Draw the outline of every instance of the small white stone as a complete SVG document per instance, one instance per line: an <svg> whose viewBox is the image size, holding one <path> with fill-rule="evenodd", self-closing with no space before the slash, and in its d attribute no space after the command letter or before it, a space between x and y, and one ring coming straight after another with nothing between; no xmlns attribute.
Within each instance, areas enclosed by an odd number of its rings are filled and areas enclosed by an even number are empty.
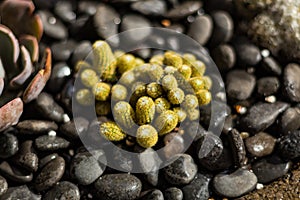
<svg viewBox="0 0 300 200"><path fill-rule="evenodd" d="M271 103L275 103L276 101L276 97L272 95L272 96L265 97L265 101Z"/></svg>
<svg viewBox="0 0 300 200"><path fill-rule="evenodd" d="M52 130L51 129L48 133L49 136L51 136L55 137L56 136L56 132Z"/></svg>
<svg viewBox="0 0 300 200"><path fill-rule="evenodd" d="M264 185L260 183L257 183L256 188L258 190L259 190L264 188Z"/></svg>
<svg viewBox="0 0 300 200"><path fill-rule="evenodd" d="M68 115L67 114L63 114L63 122L66 123L70 121L70 119Z"/></svg>
<svg viewBox="0 0 300 200"><path fill-rule="evenodd" d="M267 49L265 49L261 51L261 55L266 58L267 57L269 57L270 53L271 52Z"/></svg>

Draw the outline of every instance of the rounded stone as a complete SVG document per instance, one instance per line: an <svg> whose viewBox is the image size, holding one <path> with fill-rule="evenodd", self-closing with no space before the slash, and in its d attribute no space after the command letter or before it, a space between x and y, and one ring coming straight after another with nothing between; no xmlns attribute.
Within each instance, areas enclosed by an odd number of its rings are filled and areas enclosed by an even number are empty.
<svg viewBox="0 0 300 200"><path fill-rule="evenodd" d="M35 180L35 186L38 191L43 191L48 189L54 186L62 177L65 171L65 161L62 157L58 157L46 164L37 176Z"/></svg>
<svg viewBox="0 0 300 200"><path fill-rule="evenodd" d="M142 184L140 180L136 177L134 175L126 174L106 174L98 179L95 183L95 188L97 189L97 193L98 197L104 200L111 200L116 199L129 200L139 198L142 187Z"/></svg>
<svg viewBox="0 0 300 200"><path fill-rule="evenodd" d="M248 152L250 152L253 156L262 157L271 154L273 151L276 143L276 139L270 135L266 133L262 132L259 133L246 139L245 144L247 148Z"/></svg>
<svg viewBox="0 0 300 200"><path fill-rule="evenodd" d="M19 148L18 147L18 138L13 135L9 133L5 133L0 135L0 158L8 158L16 154Z"/></svg>
<svg viewBox="0 0 300 200"><path fill-rule="evenodd" d="M212 33L213 27L213 23L211 17L208 15L201 15L203 16L198 16L195 20L190 26L188 33L188 35L198 42L201 45L205 45L210 38Z"/></svg>
<svg viewBox="0 0 300 200"><path fill-rule="evenodd" d="M105 167L103 164L106 160L105 156L103 151L95 151L91 153L88 152L78 153L73 159L71 163L70 172L72 177L77 180L78 183L84 185L88 185L92 183L102 175L105 169Z"/></svg>
<svg viewBox="0 0 300 200"><path fill-rule="evenodd" d="M230 174L219 174L214 177L213 182L213 186L216 192L220 195L225 196L223 197L233 198L238 197L251 191L256 187L257 182L257 178L254 173L251 172L245 169L241 168Z"/></svg>
<svg viewBox="0 0 300 200"><path fill-rule="evenodd" d="M57 199L62 200L66 199L71 200L80 200L80 192L77 186L72 183L67 181L65 181L58 183L56 186L46 193L43 199L46 200L52 200Z"/></svg>
<svg viewBox="0 0 300 200"><path fill-rule="evenodd" d="M176 160L171 164L164 168L164 173L166 180L170 183L174 185L181 185L190 183L193 180L197 173L198 168L193 159L190 155L186 154L176 154L172 159Z"/></svg>
<svg viewBox="0 0 300 200"><path fill-rule="evenodd" d="M236 55L234 50L232 46L225 44L221 45L220 45L213 50L212 53L212 57L218 68L222 71L226 71L230 69L235 65L236 59Z"/></svg>
<svg viewBox="0 0 300 200"><path fill-rule="evenodd" d="M183 191L182 193L181 189L174 187L173 187L166 189L164 192L164 194L165 200L183 200Z"/></svg>

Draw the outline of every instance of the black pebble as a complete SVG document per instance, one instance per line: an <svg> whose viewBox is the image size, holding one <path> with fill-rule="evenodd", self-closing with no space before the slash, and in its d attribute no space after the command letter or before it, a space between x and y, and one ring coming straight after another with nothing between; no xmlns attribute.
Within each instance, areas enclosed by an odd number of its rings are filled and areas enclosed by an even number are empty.
<svg viewBox="0 0 300 200"><path fill-rule="evenodd" d="M276 77L263 77L257 81L257 90L258 94L262 95L263 96L268 96L276 93L278 90L280 86L280 83L278 78Z"/></svg>
<svg viewBox="0 0 300 200"><path fill-rule="evenodd" d="M68 147L69 147L70 144L71 143L63 138L57 136L53 136L43 135L45 136L41 136L35 139L35 145L38 150L43 151L52 151L60 149L64 149Z"/></svg>
<svg viewBox="0 0 300 200"><path fill-rule="evenodd" d="M213 46L220 45L218 44L229 42L233 34L234 28L234 24L232 19L230 15L225 11L216 11L211 14L214 24L214 28L210 41L209 45Z"/></svg>
<svg viewBox="0 0 300 200"><path fill-rule="evenodd" d="M98 179L95 183L95 188L97 189L97 193L98 197L104 200L120 199L124 200L128 200L135 199L140 196L140 193L142 188L142 184L140 180L136 177L134 175L126 174L106 174Z"/></svg>
<svg viewBox="0 0 300 200"><path fill-rule="evenodd" d="M230 69L235 65L236 59L236 55L234 50L232 46L225 44L224 45L220 45L213 50L211 55L218 68L222 71L226 71Z"/></svg>
<svg viewBox="0 0 300 200"><path fill-rule="evenodd" d="M278 124L280 128L282 133L287 134L290 132L292 132L299 129L300 127L300 108L298 107L293 107L289 108L283 113L278 122Z"/></svg>
<svg viewBox="0 0 300 200"><path fill-rule="evenodd" d="M250 97L255 87L256 81L254 76L250 74L245 71L241 70L233 70L228 73L226 79L227 93L229 98L239 100L244 100Z"/></svg>
<svg viewBox="0 0 300 200"><path fill-rule="evenodd" d="M166 179L170 184L177 185L181 185L190 183L193 180L197 173L197 166L194 162L192 157L190 155L186 154L178 154L173 158L176 159L173 163L169 165L164 168L164 174Z"/></svg>
<svg viewBox="0 0 300 200"><path fill-rule="evenodd" d="M166 189L164 192L164 194L165 200L183 200L183 191L182 193L181 189L174 187L173 187Z"/></svg>
<svg viewBox="0 0 300 200"><path fill-rule="evenodd" d="M13 135L9 133L5 133L0 135L0 158L8 158L12 156L17 153L18 149L18 138Z"/></svg>
<svg viewBox="0 0 300 200"><path fill-rule="evenodd" d="M290 64L285 67L283 77L283 92L284 94L290 101L295 102L300 102L300 66L297 64Z"/></svg>
<svg viewBox="0 0 300 200"><path fill-rule="evenodd" d="M71 70L69 66L67 64L63 62L58 62L60 63L55 64L52 70L51 76L47 83L47 89L52 93L57 93L60 91L67 79L71 74Z"/></svg>
<svg viewBox="0 0 300 200"><path fill-rule="evenodd" d="M93 54L92 53L92 46L91 42L87 41L81 41L76 47L73 52L71 59L72 65L75 67L78 61L83 60L87 61L88 63L92 63Z"/></svg>
<svg viewBox="0 0 300 200"><path fill-rule="evenodd" d="M164 198L163 193L159 190L157 189L153 189L153 190L146 191L142 193L140 199L147 200L164 200Z"/></svg>
<svg viewBox="0 0 300 200"><path fill-rule="evenodd" d="M53 43L51 47L53 58L56 61L67 61L71 55L73 51L76 46L77 45L75 41L71 40L61 42Z"/></svg>
<svg viewBox="0 0 300 200"><path fill-rule="evenodd" d="M267 58L263 58L261 65L262 71L263 69L264 74L268 75L272 75L279 76L282 74L282 70L281 67L277 61L272 57L265 57Z"/></svg>
<svg viewBox="0 0 300 200"><path fill-rule="evenodd" d="M239 66L244 68L245 67L250 66L254 66L258 64L261 60L262 59L261 54L259 48L244 38L239 38L234 41L234 46L237 54L237 58Z"/></svg>
<svg viewBox="0 0 300 200"><path fill-rule="evenodd" d="M106 4L98 4L96 12L94 16L94 24L96 31L98 35L99 36L104 39L108 39L109 37L114 35L118 33L118 24L121 22L120 17L118 13L115 9L111 7ZM116 46L119 42L119 41L118 37L114 37L113 42Z"/></svg>
<svg viewBox="0 0 300 200"><path fill-rule="evenodd" d="M63 181L63 182L58 183L55 187L46 193L43 199L46 200L61 199L80 200L80 192L78 188L75 184L72 183L67 181Z"/></svg>
<svg viewBox="0 0 300 200"><path fill-rule="evenodd" d="M51 13L49 11L43 10L45 11L39 11L38 14L40 17L42 21L44 30L44 34L50 38L52 38L58 40L63 40L67 38L68 36L68 31L64 24L57 18Z"/></svg>
<svg viewBox="0 0 300 200"><path fill-rule="evenodd" d="M249 110L247 114L241 121L241 126L240 126L242 130L251 132L252 133L256 133L264 130L274 123L279 114L280 114L286 110L289 106L289 104L282 102L275 102L274 104L264 103L258 103L252 106Z"/></svg>
<svg viewBox="0 0 300 200"><path fill-rule="evenodd" d="M211 36L213 28L213 23L211 17L208 15L200 15L202 16L198 16L190 26L190 27L187 34L192 38L197 41L200 45L205 45Z"/></svg>
<svg viewBox="0 0 300 200"><path fill-rule="evenodd" d="M291 167L291 163L289 162L283 162L279 157L273 156L272 157L264 158L252 164L252 169L256 176L257 176L259 184L260 183L264 183L262 184L269 183L283 176L288 172Z"/></svg>
<svg viewBox="0 0 300 200"><path fill-rule="evenodd" d="M165 14L167 7L166 2L161 0L146 0L144 1L139 1L132 4L131 3L131 8L136 11L141 13L145 15L155 15L153 16L159 15L157 16Z"/></svg>
<svg viewBox="0 0 300 200"><path fill-rule="evenodd" d="M279 143L278 148L281 155L283 159L287 160L290 159L295 159L300 157L300 143L299 145L300 139L300 132L299 130L291 132L287 135L283 136L279 139Z"/></svg>
<svg viewBox="0 0 300 200"><path fill-rule="evenodd" d="M210 196L210 190L209 186L211 179L211 177L207 175L205 175L198 173L194 180L188 185L183 187L182 190L184 195L184 199L193 200L199 200L208 199Z"/></svg>

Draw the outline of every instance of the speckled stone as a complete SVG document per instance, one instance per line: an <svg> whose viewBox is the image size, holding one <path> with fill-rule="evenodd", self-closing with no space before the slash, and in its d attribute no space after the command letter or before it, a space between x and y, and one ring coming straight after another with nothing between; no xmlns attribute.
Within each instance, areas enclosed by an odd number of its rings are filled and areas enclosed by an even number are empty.
<svg viewBox="0 0 300 200"><path fill-rule="evenodd" d="M84 185L88 185L92 183L102 175L106 167L102 164L106 162L106 159L103 151L93 151L92 154L88 152L85 152L76 154L72 161L70 169L71 176L75 179L76 179L78 183Z"/></svg>
<svg viewBox="0 0 300 200"><path fill-rule="evenodd" d="M26 185L21 185L23 186L14 187L10 187L4 195L0 197L0 200L14 200L18 199L27 200L41 200L41 195L37 195L35 194L31 191L29 189Z"/></svg>
<svg viewBox="0 0 300 200"><path fill-rule="evenodd" d="M199 200L208 199L210 195L210 191L209 186L211 179L211 177L207 175L205 175L198 173L194 180L188 185L183 187L182 190L184 195L184 199Z"/></svg>
<svg viewBox="0 0 300 200"><path fill-rule="evenodd" d="M75 200L80 200L80 192L77 186L74 184L70 182L66 181L58 183L54 188L47 192L43 199L46 200L52 200L57 199L64 200L62 199Z"/></svg>
<svg viewBox="0 0 300 200"><path fill-rule="evenodd" d="M300 144L299 146L300 140L300 131L298 130L296 131L294 131L286 135L279 138L278 148L282 158L285 160L291 159L295 159L300 157Z"/></svg>
<svg viewBox="0 0 300 200"><path fill-rule="evenodd" d="M250 74L245 71L241 70L232 70L227 74L226 81L226 90L229 98L239 100L244 100L250 97L255 87L255 82L256 84L255 78L254 76Z"/></svg>
<svg viewBox="0 0 300 200"><path fill-rule="evenodd" d="M258 182L263 184L268 183L277 179L285 175L290 169L292 165L292 163L290 162L286 162L282 161L279 157L275 156L270 157L264 158L262 159L257 161L252 164L252 169L253 171L256 175L258 179Z"/></svg>
<svg viewBox="0 0 300 200"><path fill-rule="evenodd" d="M95 187L97 190L97 194L98 198L100 198L104 200L111 200L115 199L130 200L136 199L140 194L142 188L142 184L140 180L136 177L134 175L126 174L106 174L98 179L95 183Z"/></svg>
<svg viewBox="0 0 300 200"><path fill-rule="evenodd" d="M283 75L283 91L284 95L291 101L294 102L300 102L300 66L297 64L290 64L285 67Z"/></svg>
<svg viewBox="0 0 300 200"><path fill-rule="evenodd" d="M51 161L43 167L43 168L37 176L35 180L35 186L38 191L43 191L48 189L54 186L62 177L65 171L65 160L61 157L57 157L57 158Z"/></svg>
<svg viewBox="0 0 300 200"><path fill-rule="evenodd" d="M276 139L270 135L264 132L260 132L260 133L248 138L245 140L245 144L247 148L248 152L250 152L253 156L262 157L271 154L273 151L276 143Z"/></svg>
<svg viewBox="0 0 300 200"><path fill-rule="evenodd" d="M8 189L8 185L6 179L1 176L0 177L0 196L1 196L6 193L7 189Z"/></svg>
<svg viewBox="0 0 300 200"><path fill-rule="evenodd" d="M35 145L38 150L45 151L52 151L60 149L64 149L68 147L69 147L70 144L71 143L63 138L57 136L53 136L43 135L45 136L41 136L36 139L35 140Z"/></svg>
<svg viewBox="0 0 300 200"><path fill-rule="evenodd" d="M241 168L230 174L219 174L214 177L213 182L213 186L216 192L221 195L225 197L233 198L238 197L251 191L256 187L257 182L257 178L255 174L245 169Z"/></svg>
<svg viewBox="0 0 300 200"><path fill-rule="evenodd" d="M192 157L190 155L186 154L179 154L175 156L174 157L175 161L174 162L163 169L166 180L170 183L176 185L181 185L190 183L193 180L197 173L197 166L194 162Z"/></svg>
<svg viewBox="0 0 300 200"><path fill-rule="evenodd" d="M183 193L180 189L175 187L173 187L166 189L164 192L164 196L165 200L183 200Z"/></svg>
<svg viewBox="0 0 300 200"><path fill-rule="evenodd" d="M251 132L252 133L257 133L264 130L274 123L279 114L280 114L286 110L289 106L289 104L282 102L279 102L279 101L272 104L266 103L262 103L260 102L252 106L244 118L242 118L240 126L242 130Z"/></svg>

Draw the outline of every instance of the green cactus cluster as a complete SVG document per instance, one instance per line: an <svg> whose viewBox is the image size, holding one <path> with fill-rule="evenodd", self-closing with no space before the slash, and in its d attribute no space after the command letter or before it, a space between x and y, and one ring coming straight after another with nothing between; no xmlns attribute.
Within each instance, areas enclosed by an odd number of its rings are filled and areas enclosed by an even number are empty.
<svg viewBox="0 0 300 200"><path fill-rule="evenodd" d="M169 133L186 120L199 120L200 113L199 107L210 103L212 97L210 91L212 81L208 76L204 76L206 65L191 54L186 54L182 55L172 51L168 51L163 54L153 56L148 63L141 59L131 54L120 51L113 52L108 44L104 41L96 41L93 47L94 60L92 65L83 61L78 62L78 75L84 88L78 91L76 96L77 102L83 106L90 105L95 102L95 109L98 116L113 116L114 120L100 125L100 134L111 141L122 141L134 130L134 134L136 141L141 147L148 148L155 146L159 138ZM91 96L95 97L91 102Z"/></svg>

